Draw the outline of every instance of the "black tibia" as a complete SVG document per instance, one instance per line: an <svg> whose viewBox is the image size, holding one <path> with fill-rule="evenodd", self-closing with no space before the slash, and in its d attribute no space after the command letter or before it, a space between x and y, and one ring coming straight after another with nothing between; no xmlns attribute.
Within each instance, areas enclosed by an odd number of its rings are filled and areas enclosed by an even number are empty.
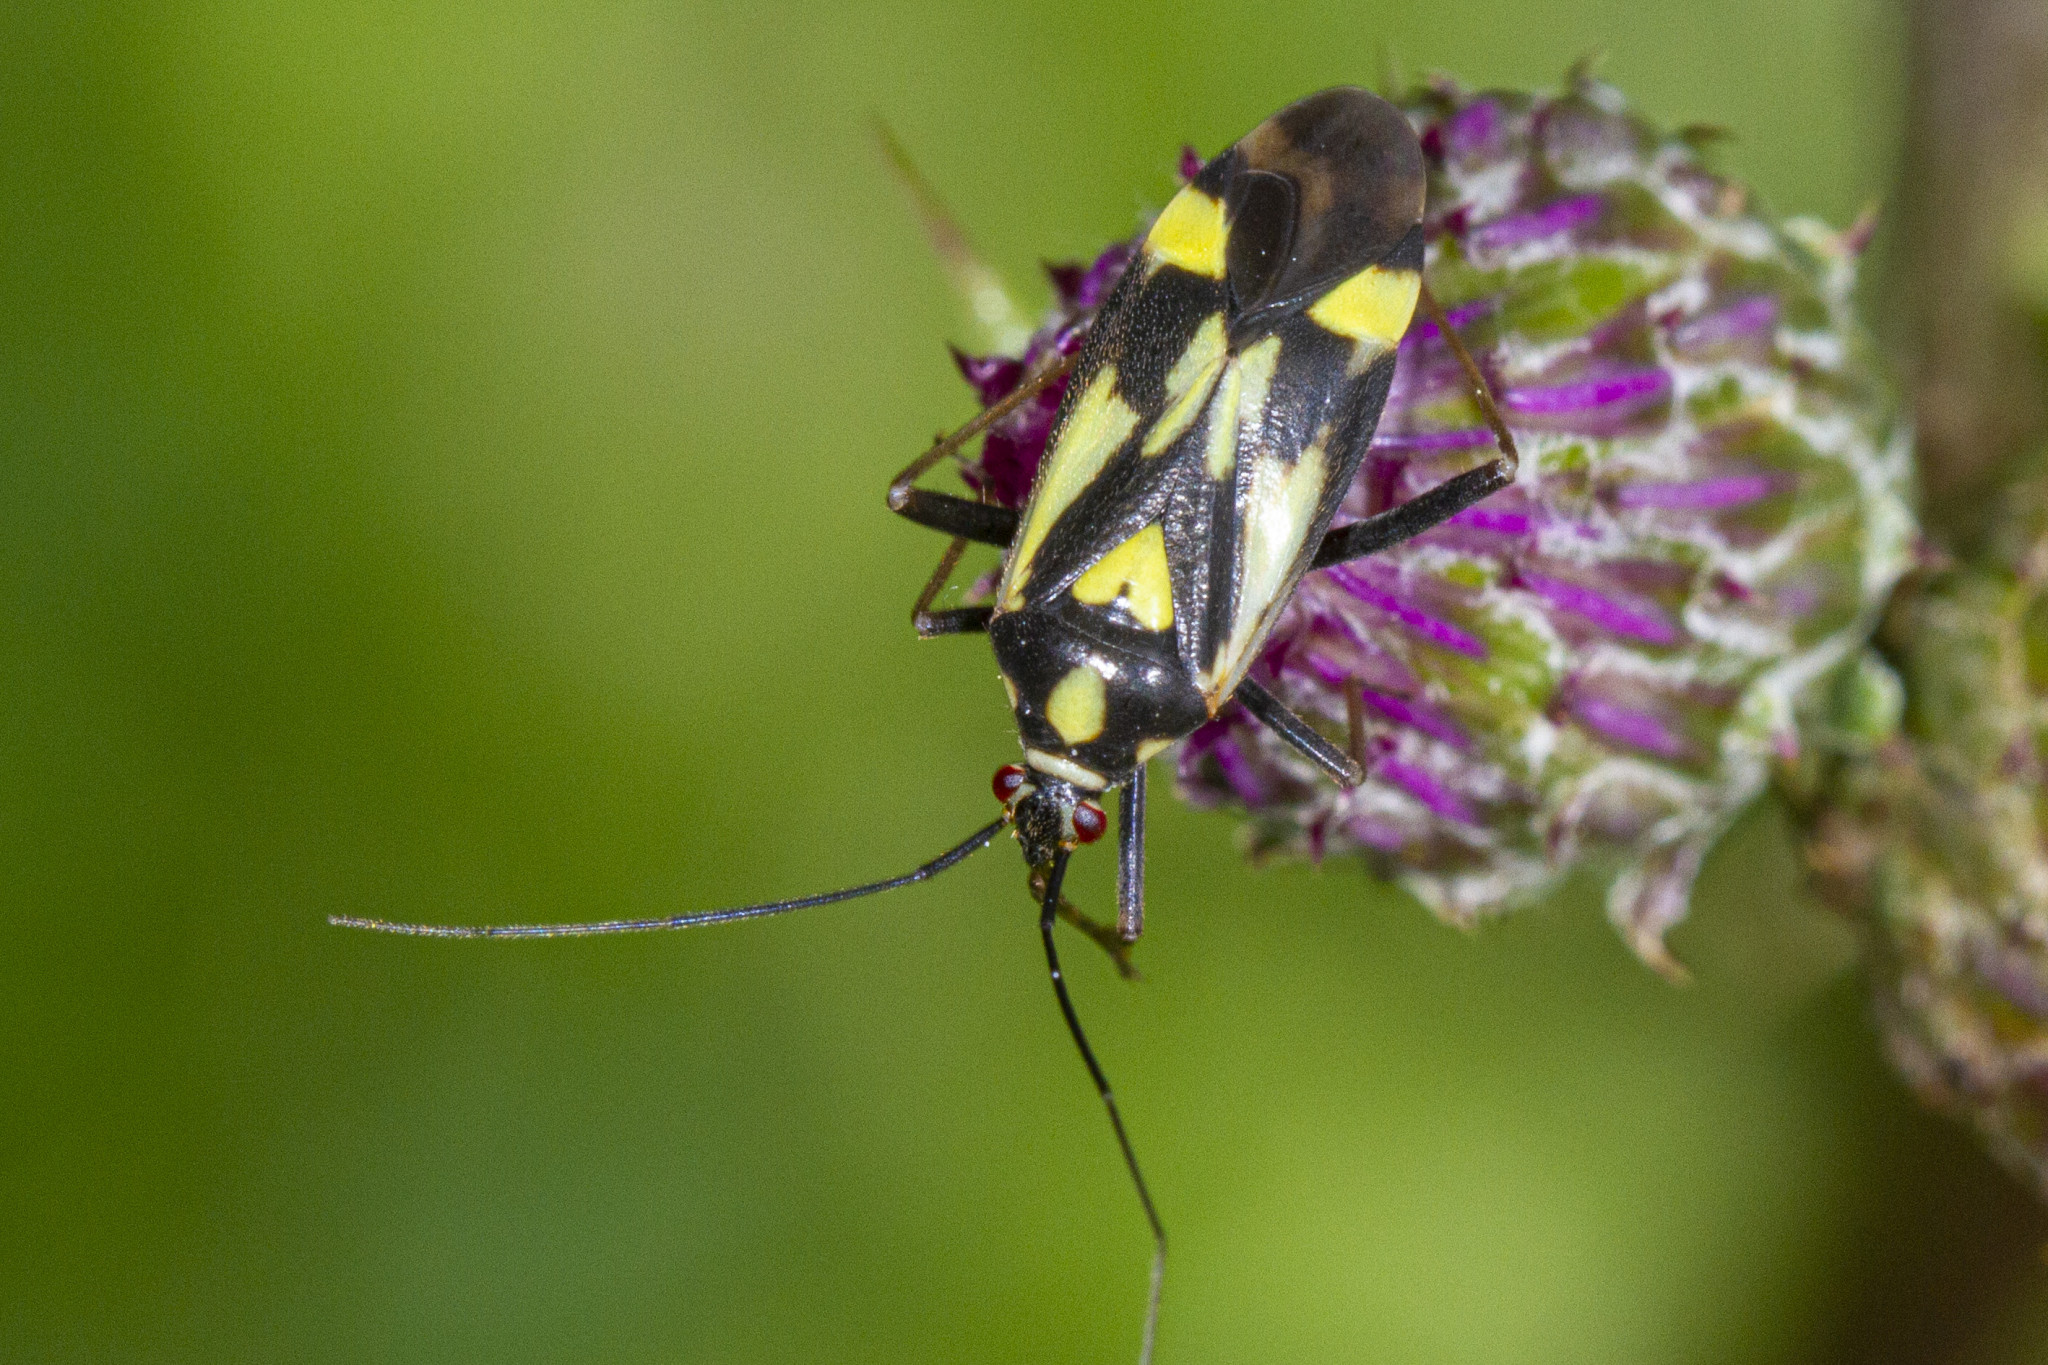
<svg viewBox="0 0 2048 1365"><path fill-rule="evenodd" d="M1396 507L1327 533L1313 558L1311 568L1320 569L1370 555L1428 531L1514 481L1514 462L1504 457L1461 474Z"/></svg>
<svg viewBox="0 0 2048 1365"><path fill-rule="evenodd" d="M1474 400L1494 435L1500 454L1492 461L1447 480L1412 500L1327 534L1315 554L1311 567L1318 569L1366 556L1419 535L1514 482L1519 464L1519 453L1482 373L1425 284L1419 298L1467 376Z"/></svg>
<svg viewBox="0 0 2048 1365"><path fill-rule="evenodd" d="M947 635L981 633L986 631L993 613L993 606L980 606L917 614L913 621L918 633L922 638L934 638Z"/></svg>
<svg viewBox="0 0 2048 1365"><path fill-rule="evenodd" d="M1352 787L1364 781L1363 767L1326 738L1254 680L1246 678L1239 685L1234 696L1251 714L1342 786Z"/></svg>
<svg viewBox="0 0 2048 1365"><path fill-rule="evenodd" d="M1028 376L1013 391L949 435L943 436L926 452L901 471L888 487L887 502L890 509L917 523L971 541L1007 548L1014 538L1019 518L1016 510L992 506L966 498L913 488L914 483L935 465L955 453L995 423L1066 374L1073 364L1072 357L1057 356Z"/></svg>
<svg viewBox="0 0 2048 1365"><path fill-rule="evenodd" d="M1109 1117L1117 1142L1155 1242L1147 1312L1144 1326L1140 1362L1149 1365L1156 1329L1166 1252L1166 1235L1130 1142L1109 1083L1088 1042L1069 993L1059 961L1054 938L1055 918L1069 855L1065 850L1057 854L1049 869L1042 898L1039 924L1050 975L1061 1012Z"/></svg>
<svg viewBox="0 0 2048 1365"><path fill-rule="evenodd" d="M1118 902L1117 935L1125 944L1134 943L1142 934L1144 905L1146 767L1141 763L1121 794L1119 802L1118 855Z"/></svg>
<svg viewBox="0 0 2048 1365"><path fill-rule="evenodd" d="M992 606L959 608L936 612L930 611L930 604L948 581L968 543L965 538L955 536L913 606L912 621L917 634L923 638L985 631L993 612Z"/></svg>

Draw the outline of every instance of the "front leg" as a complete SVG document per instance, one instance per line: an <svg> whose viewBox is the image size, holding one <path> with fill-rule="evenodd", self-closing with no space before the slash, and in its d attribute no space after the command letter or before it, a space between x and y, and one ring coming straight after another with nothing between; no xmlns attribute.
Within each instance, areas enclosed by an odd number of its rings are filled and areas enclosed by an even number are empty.
<svg viewBox="0 0 2048 1365"><path fill-rule="evenodd" d="M1126 980L1141 980L1142 976L1132 961L1133 944L1119 936L1116 926L1096 921L1082 912L1062 894L1057 903L1049 912L1078 930L1105 951L1120 976ZM1027 876L1027 884L1034 898L1043 900L1047 887L1046 873L1036 869Z"/></svg>
<svg viewBox="0 0 2048 1365"><path fill-rule="evenodd" d="M891 510L920 525L968 541L1005 548L1014 540L1019 518L1017 510L976 502L962 497L920 489L891 486L888 503Z"/></svg>
<svg viewBox="0 0 2048 1365"><path fill-rule="evenodd" d="M930 449L903 469L888 487L887 504L891 510L917 523L968 540L1006 548L1014 539L1019 518L1017 510L992 506L966 498L914 488L915 482L933 467L1068 373L1074 361L1071 356L1057 355L1019 383L1015 389L954 432L941 437Z"/></svg>
<svg viewBox="0 0 2048 1365"><path fill-rule="evenodd" d="M1145 835L1146 769L1142 762L1120 795L1119 808L1117 899L1118 903L1117 936L1126 944L1135 943L1143 930Z"/></svg>
<svg viewBox="0 0 2048 1365"><path fill-rule="evenodd" d="M993 606L968 607L936 611L930 610L931 604L950 578L968 542L965 537L954 537L913 606L911 623L920 638L932 638L944 635L985 632L993 614Z"/></svg>

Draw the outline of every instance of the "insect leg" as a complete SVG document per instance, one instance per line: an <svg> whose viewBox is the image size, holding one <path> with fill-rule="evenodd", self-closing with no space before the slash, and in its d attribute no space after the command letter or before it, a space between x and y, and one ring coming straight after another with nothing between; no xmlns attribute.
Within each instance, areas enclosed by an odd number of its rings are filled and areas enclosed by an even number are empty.
<svg viewBox="0 0 2048 1365"><path fill-rule="evenodd" d="M1132 943L1121 937L1115 924L1099 922L1084 914L1071 901L1062 897L1058 907L1058 917L1081 932L1104 951L1121 977L1131 981L1142 980L1142 974L1132 962Z"/></svg>
<svg viewBox="0 0 2048 1365"><path fill-rule="evenodd" d="M1468 378L1474 399L1494 435L1500 454L1487 464L1456 476L1401 505L1326 534L1311 564L1318 569L1366 556L1425 532L1515 481L1520 456L1484 376L1425 284L1419 297Z"/></svg>
<svg viewBox="0 0 2048 1365"><path fill-rule="evenodd" d="M935 612L929 610L931 604L949 579L968 543L967 538L955 536L912 607L912 625L921 638L985 631L994 611L992 606L958 608Z"/></svg>
<svg viewBox="0 0 2048 1365"><path fill-rule="evenodd" d="M1088 1042L1065 983L1054 940L1054 925L1069 854L1062 852L1055 857L1048 876L1040 916L1040 928L1051 980L1062 1015L1106 1110L1155 1243L1147 1307L1139 1365L1149 1365L1152 1358L1165 1265L1166 1234L1137 1161L1109 1083Z"/></svg>
<svg viewBox="0 0 2048 1365"><path fill-rule="evenodd" d="M1014 538L1019 514L1012 509L977 502L953 495L912 488L899 490L892 484L889 500L890 508L915 523L965 540L1006 548Z"/></svg>
<svg viewBox="0 0 2048 1365"><path fill-rule="evenodd" d="M1363 688L1358 678L1347 678L1343 689L1346 706L1347 730L1347 742L1346 751L1350 757L1362 770L1367 762L1367 745Z"/></svg>
<svg viewBox="0 0 2048 1365"><path fill-rule="evenodd" d="M886 500L890 509L921 525L973 541L1006 548L1014 538L1019 514L1014 510L912 487L928 470L1065 375L1074 363L1071 356L1056 356L1024 379L1014 390L948 436L943 436L927 451L902 470L890 484Z"/></svg>
<svg viewBox="0 0 2048 1365"><path fill-rule="evenodd" d="M1117 898L1118 904L1117 933L1125 943L1135 942L1142 934L1144 905L1146 768L1141 764L1120 795L1119 809Z"/></svg>
<svg viewBox="0 0 2048 1365"><path fill-rule="evenodd" d="M1248 677L1239 684L1234 696L1256 718L1342 786L1354 787L1365 781L1363 767L1337 746L1325 738L1260 684Z"/></svg>

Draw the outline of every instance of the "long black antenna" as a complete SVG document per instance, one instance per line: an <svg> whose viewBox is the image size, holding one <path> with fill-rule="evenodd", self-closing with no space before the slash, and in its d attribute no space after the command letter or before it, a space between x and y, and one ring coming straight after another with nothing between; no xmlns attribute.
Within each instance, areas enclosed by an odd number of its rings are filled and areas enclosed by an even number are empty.
<svg viewBox="0 0 2048 1365"><path fill-rule="evenodd" d="M863 897L928 879L954 866L989 843L1008 820L1006 814L942 854L907 873L892 878L842 890L779 901L664 917L580 923L467 926L407 923L357 916L329 916L329 923L337 926L403 935L451 938L531 938L590 935L676 929L766 916Z"/></svg>
<svg viewBox="0 0 2048 1365"><path fill-rule="evenodd" d="M1107 1078L1092 1051L1070 997L1056 951L1054 925L1069 853L1063 850L1055 855L1045 886L1039 923L1052 983L1064 1019L1104 1105L1155 1243L1139 1365L1151 1365L1165 1268L1166 1235L1131 1144Z"/></svg>

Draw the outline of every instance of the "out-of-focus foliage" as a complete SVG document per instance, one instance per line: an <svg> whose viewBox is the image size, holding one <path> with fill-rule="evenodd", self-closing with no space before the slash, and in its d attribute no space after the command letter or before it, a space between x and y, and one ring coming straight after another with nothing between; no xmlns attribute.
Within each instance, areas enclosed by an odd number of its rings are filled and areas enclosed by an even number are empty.
<svg viewBox="0 0 2048 1365"><path fill-rule="evenodd" d="M1809 852L1825 892L1861 922L1887 1042L1896 1064L1924 1097L1974 1123L1999 1157L2048 1197L2048 824L2048 751L2042 747L2048 720L2048 450L2007 475L1985 534L1967 564L1939 560L1908 581L1894 601L1879 645L1898 673L1872 655L1865 672L1896 677L1903 713L1811 765L1813 824ZM2048 260L2048 238L2023 231L2012 275L2012 297L2035 310L2044 341L2043 370L2048 373L2048 295L2035 298L2037 247Z"/></svg>

